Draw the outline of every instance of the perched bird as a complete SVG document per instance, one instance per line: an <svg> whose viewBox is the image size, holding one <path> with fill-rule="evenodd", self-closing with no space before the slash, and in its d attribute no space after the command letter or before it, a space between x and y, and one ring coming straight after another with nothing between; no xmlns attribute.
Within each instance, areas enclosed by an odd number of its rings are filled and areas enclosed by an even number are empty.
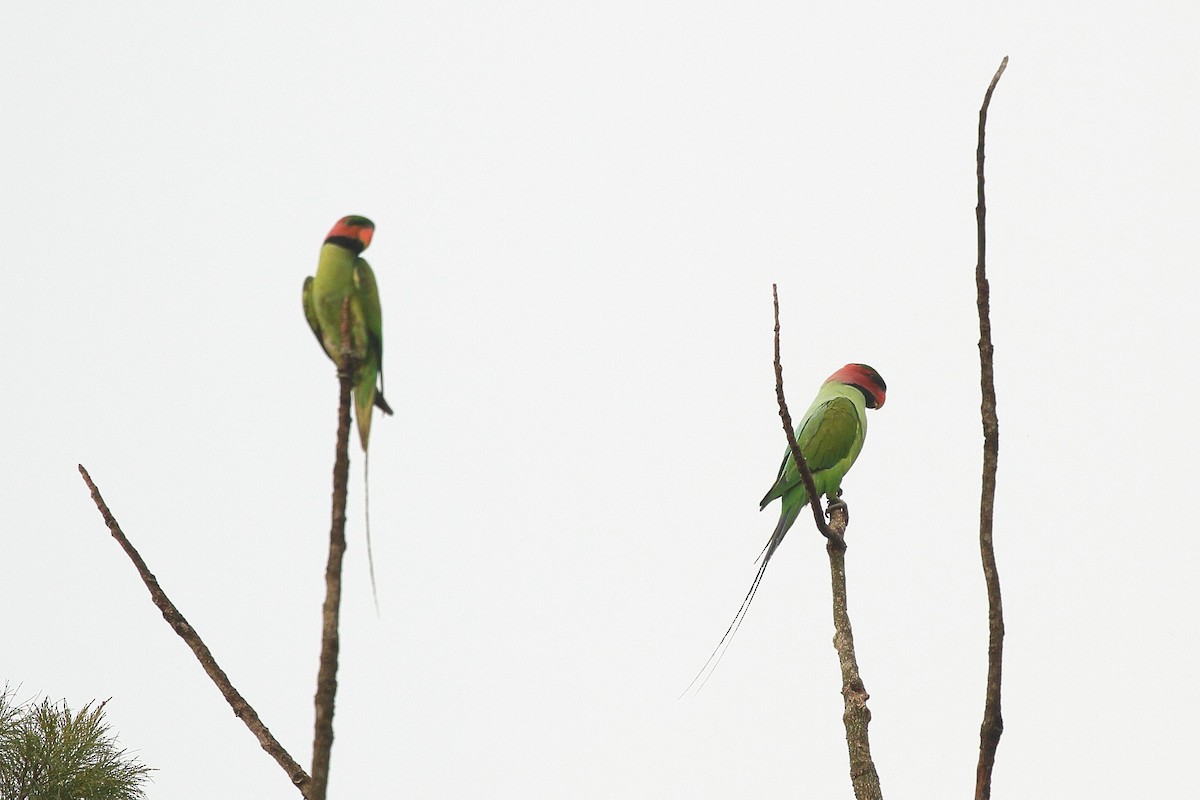
<svg viewBox="0 0 1200 800"><path fill-rule="evenodd" d="M865 408L877 409L883 407L886 397L886 383L876 370L864 364L847 364L826 380L796 431L796 440L812 474L817 493L835 501L840 493L840 483L862 450L867 426ZM774 484L760 502L760 511L776 498L781 498L781 515L764 552L763 561L753 588L757 588L767 564L801 511L809 502L808 493L788 447Z"/></svg>
<svg viewBox="0 0 1200 800"><path fill-rule="evenodd" d="M305 318L324 351L340 369L342 365L342 310L345 299L349 296L349 350L353 368L352 381L357 424L361 446L364 452L364 487L368 486L368 445L373 407L390 416L393 412L383 396L382 354L383 350L381 308L375 277L369 263L359 256L370 245L375 225L365 217L352 215L340 219L329 232L321 249L316 275L304 279L302 299ZM369 515L369 487L364 490L366 539L371 586L377 612L378 603L371 545Z"/></svg>
<svg viewBox="0 0 1200 800"><path fill-rule="evenodd" d="M321 249L316 276L305 278L302 298L306 320L327 355L340 367L342 356L341 321L344 298L350 296L350 353L354 363L353 386L357 423L362 449L367 452L373 406L389 416L393 413L383 396L382 354L383 350L381 309L375 276L369 264L359 255L370 245L375 225L363 216L347 216L338 221L330 231Z"/></svg>
<svg viewBox="0 0 1200 800"><path fill-rule="evenodd" d="M882 408L886 397L886 384L877 371L867 365L852 363L840 368L826 380L796 430L797 443L813 476L816 491L834 501L839 497L841 481L855 461L863 446L867 427L866 408ZM786 452L774 484L760 502L760 511L776 498L781 498L781 510L778 522L760 557L761 564L747 594L717 647L697 678L704 674L710 664L715 668L714 660L740 625L762 581L767 565L788 531L809 501L808 493L789 447Z"/></svg>

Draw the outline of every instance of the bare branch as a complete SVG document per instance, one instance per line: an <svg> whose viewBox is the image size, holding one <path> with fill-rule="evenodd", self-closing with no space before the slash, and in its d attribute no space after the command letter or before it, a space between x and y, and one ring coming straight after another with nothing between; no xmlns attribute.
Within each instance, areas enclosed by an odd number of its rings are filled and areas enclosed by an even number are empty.
<svg viewBox="0 0 1200 800"><path fill-rule="evenodd" d="M976 277L980 338L978 344L981 367L981 411L984 445L980 514L980 548L989 605L988 671L984 714L980 732L980 753L977 768L975 800L988 800L996 752L1003 729L1001 710L1001 683L1004 628L1000 586L993 544L993 524L999 440L993 362L993 349L990 319L990 294L986 271L986 215L984 161L987 112L995 88L1008 63L1006 55L988 86L979 114L977 154L977 256Z"/></svg>
<svg viewBox="0 0 1200 800"><path fill-rule="evenodd" d="M775 325L774 337L776 389L780 413L791 454L798 467L806 488L817 526L827 540L826 547L830 561L835 633L833 642L839 658L844 702L843 720L846 731L852 783L857 800L882 800L882 795L877 772L870 753L868 726L871 716L866 703L869 697L860 676L855 653L852 629L848 614L845 569L845 533L848 522L847 506L835 498L829 498L829 526L825 522L825 514L821 508L813 477L795 438L792 421L784 396L780 350L780 328L777 286L772 284Z"/></svg>
<svg viewBox="0 0 1200 800"><path fill-rule="evenodd" d="M780 322L777 284L772 284L774 315L774 364L776 380L776 391L780 415L791 454L798 467L803 482L805 486L818 530L832 543L844 550L846 546L842 536L834 532L826 523L811 471L796 440L792 421L784 395L782 368L780 352Z"/></svg>
<svg viewBox="0 0 1200 800"><path fill-rule="evenodd" d="M334 737L332 724L337 683L342 564L346 546L345 531L349 462L348 456L351 392L353 369L349 322L349 295L343 302L341 317L341 360L338 372L339 384L339 404L337 438L333 479L332 515L329 553L325 575L326 593L322 616L322 639L315 701L315 721L312 772L313 787L306 800L325 800L327 789L332 746Z"/></svg>
<svg viewBox="0 0 1200 800"><path fill-rule="evenodd" d="M871 756L868 733L868 727L871 717L867 702L869 695L859 673L855 652L852 628L848 613L845 568L845 556L844 535L849 520L845 505L830 501L830 527L837 536L829 538L826 547L830 561L835 633L833 642L839 658L844 702L843 718L849 754L851 780L857 800L881 800L882 796L879 778Z"/></svg>
<svg viewBox="0 0 1200 800"><path fill-rule="evenodd" d="M189 646L205 671L221 692L237 717L242 720L258 740L261 746L283 769L296 787L304 794L309 787L310 777L274 737L254 710L233 686L200 637L166 595L140 555L124 534L86 469L80 464L78 468L108 529L133 563L156 605L169 625Z"/></svg>

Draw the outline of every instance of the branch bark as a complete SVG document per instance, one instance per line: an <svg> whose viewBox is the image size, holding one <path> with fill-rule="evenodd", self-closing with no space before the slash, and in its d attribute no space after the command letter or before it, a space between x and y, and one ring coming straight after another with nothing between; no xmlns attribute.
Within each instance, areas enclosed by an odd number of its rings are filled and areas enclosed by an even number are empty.
<svg viewBox="0 0 1200 800"><path fill-rule="evenodd" d="M255 711L233 686L201 638L166 595L138 552L124 534L86 469L80 464L78 468L108 529L133 563L156 605L169 625L189 646L205 671L223 695L237 717L244 722L264 750L281 766L295 786L305 795L310 784L310 777L274 737Z"/></svg>
<svg viewBox="0 0 1200 800"><path fill-rule="evenodd" d="M848 513L845 504L830 497L828 526L821 508L812 474L798 445L784 395L780 349L780 328L777 286L772 284L775 324L774 335L776 390L779 409L790 451L805 484L817 526L826 539L826 547L830 562L835 634L833 641L839 660L844 701L843 719L849 754L851 780L857 800L883 800L879 779L870 751L868 727L871 716L867 703L869 696L862 681L857 664L851 624L848 613L845 568L845 533L848 523Z"/></svg>
<svg viewBox="0 0 1200 800"><path fill-rule="evenodd" d="M811 471L797 442L794 431L794 425L785 400L780 349L780 322L777 284L772 284L774 315L774 365L776 381L776 391L779 411L790 452L798 468L808 494L809 501L817 528L828 541L844 550L846 546L844 539L840 534L834 532L825 522L825 515L821 508L819 498Z"/></svg>
<svg viewBox="0 0 1200 800"><path fill-rule="evenodd" d="M979 114L977 153L977 253L976 282L980 337L978 344L981 368L981 410L984 444L980 514L980 549L989 607L988 670L984 713L980 731L980 752L977 768L975 800L988 800L996 753L1003 728L1001 712L1001 683L1004 628L1000 586L993 544L993 524L999 439L993 364L993 349L990 319L990 291L986 274L985 132L988 109L995 88L1008 63L1006 55L988 86Z"/></svg>
<svg viewBox="0 0 1200 800"><path fill-rule="evenodd" d="M322 616L322 637L316 693L314 698L315 716L311 790L306 796L307 800L325 800L327 789L332 746L334 736L332 727L337 681L342 564L346 546L345 529L349 463L348 455L352 370L352 356L349 326L349 296L343 302L341 318L341 365L338 371L339 385L339 403L337 437L333 478L332 515L329 552L325 574L326 592Z"/></svg>
<svg viewBox="0 0 1200 800"><path fill-rule="evenodd" d="M869 695L861 678L856 658L851 622L848 614L845 566L845 545L839 546L848 524L848 515L844 504L833 504L830 509L830 527L838 536L828 540L826 548L830 561L835 632L833 642L839 658L844 702L843 718L849 754L851 780L857 800L882 800L879 778L870 751L868 731L871 713L867 705Z"/></svg>

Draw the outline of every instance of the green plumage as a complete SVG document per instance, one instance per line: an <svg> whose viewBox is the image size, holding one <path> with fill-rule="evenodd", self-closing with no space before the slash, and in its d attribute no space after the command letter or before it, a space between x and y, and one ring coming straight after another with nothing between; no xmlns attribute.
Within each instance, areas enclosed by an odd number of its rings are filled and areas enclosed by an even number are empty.
<svg viewBox="0 0 1200 800"><path fill-rule="evenodd" d="M822 387L796 433L797 442L812 474L817 492L832 499L837 497L842 480L860 453L865 437L867 423L865 398L861 390L853 386L837 382L827 382ZM781 512L779 522L767 546L762 565L763 569L802 510L810 502L801 475L788 447L775 483L760 502L760 510L776 498L781 498Z"/></svg>
<svg viewBox="0 0 1200 800"><path fill-rule="evenodd" d="M333 230L322 248L315 277L305 278L303 289L303 306L306 320L327 355L339 366L342 358L341 319L343 302L349 296L349 352L355 368L352 377L356 415L361 447L367 451L373 406L388 414L392 412L382 394L382 317L377 284L371 266L359 254L369 243L373 225L364 217L345 217Z"/></svg>

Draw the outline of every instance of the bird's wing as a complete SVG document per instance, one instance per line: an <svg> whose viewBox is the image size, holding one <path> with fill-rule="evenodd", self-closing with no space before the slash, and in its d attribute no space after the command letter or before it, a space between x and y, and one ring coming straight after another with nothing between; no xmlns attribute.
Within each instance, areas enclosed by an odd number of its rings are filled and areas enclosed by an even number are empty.
<svg viewBox="0 0 1200 800"><path fill-rule="evenodd" d="M849 455L857 438L861 435L862 423L854 403L846 397L836 396L817 406L805 420L797 435L797 441L811 472L816 473L833 467ZM794 462L789 448L784 457L775 483L761 502L760 508L801 482L798 466Z"/></svg>
<svg viewBox="0 0 1200 800"><path fill-rule="evenodd" d="M353 273L356 292L360 301L365 325L371 346L382 356L382 317L381 308L376 280L372 269L365 259L359 258L355 260Z"/></svg>
<svg viewBox="0 0 1200 800"><path fill-rule="evenodd" d="M316 311L313 296L313 288L314 278L311 276L305 278L303 285L302 296L303 309L305 318L309 326L312 330L323 350L325 350L325 345Z"/></svg>
<svg viewBox="0 0 1200 800"><path fill-rule="evenodd" d="M832 468L849 456L855 442L862 434L862 421L854 404L850 399L840 396L831 399L820 407L807 421L798 438L798 442L811 471L815 472Z"/></svg>

